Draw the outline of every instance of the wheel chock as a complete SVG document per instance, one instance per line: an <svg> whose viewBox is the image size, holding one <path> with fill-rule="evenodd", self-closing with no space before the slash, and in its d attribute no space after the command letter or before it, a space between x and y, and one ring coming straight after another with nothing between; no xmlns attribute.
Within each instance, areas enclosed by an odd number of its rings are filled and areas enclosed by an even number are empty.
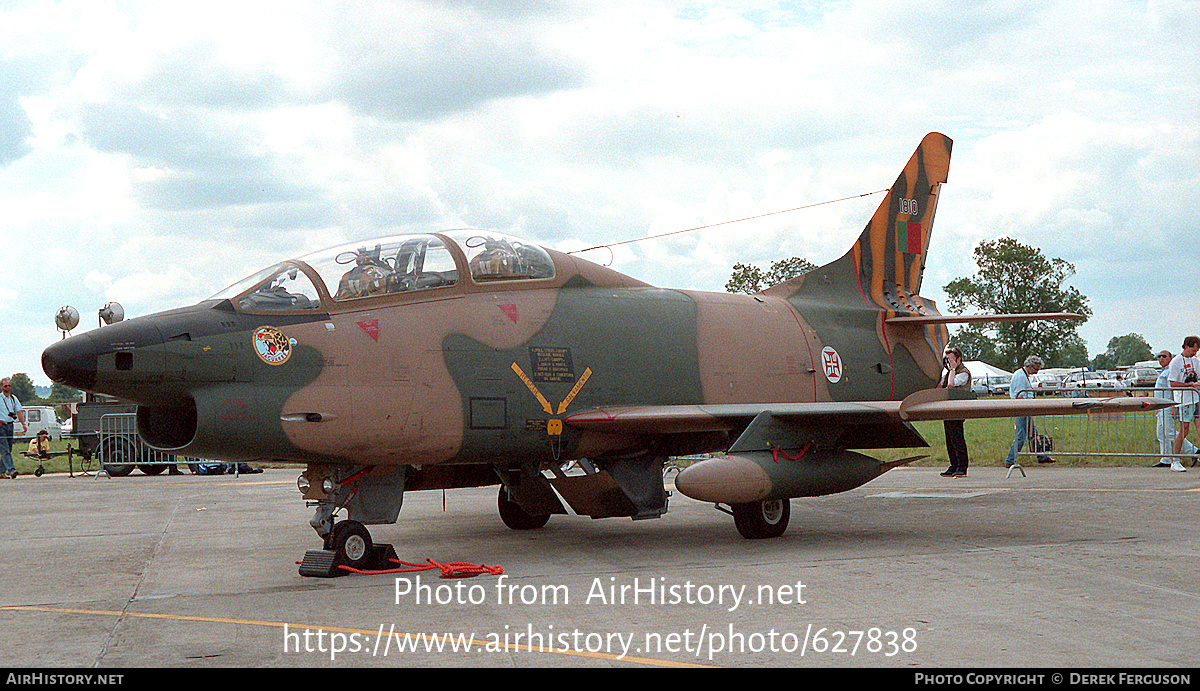
<svg viewBox="0 0 1200 691"><path fill-rule="evenodd" d="M304 558L299 567L299 574L303 576L327 578L337 577L346 575L351 572L339 567L336 552L332 550L319 549L306 551ZM395 568L398 557L394 547L389 544L373 544L371 563L369 570L376 570L381 571Z"/></svg>
<svg viewBox="0 0 1200 691"><path fill-rule="evenodd" d="M374 570L385 570L397 568L398 556L392 544L373 544Z"/></svg>
<svg viewBox="0 0 1200 691"><path fill-rule="evenodd" d="M307 550L299 567L299 574L303 576L329 578L341 576L347 574L345 570L338 568L336 554L333 550Z"/></svg>

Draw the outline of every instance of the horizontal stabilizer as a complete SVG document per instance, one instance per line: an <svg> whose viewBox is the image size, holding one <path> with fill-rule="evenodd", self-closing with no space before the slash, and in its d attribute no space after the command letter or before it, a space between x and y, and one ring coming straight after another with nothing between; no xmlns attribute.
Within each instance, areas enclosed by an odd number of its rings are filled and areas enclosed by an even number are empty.
<svg viewBox="0 0 1200 691"><path fill-rule="evenodd" d="M1083 319L1082 315L1072 313L1060 312L1054 313L998 314L970 315L903 316L886 319L888 324L910 324L919 325L965 323L1054 320Z"/></svg>

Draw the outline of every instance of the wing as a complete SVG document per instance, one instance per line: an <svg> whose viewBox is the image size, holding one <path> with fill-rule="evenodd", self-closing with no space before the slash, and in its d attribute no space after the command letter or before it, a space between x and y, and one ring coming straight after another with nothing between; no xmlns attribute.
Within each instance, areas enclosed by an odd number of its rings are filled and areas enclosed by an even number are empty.
<svg viewBox="0 0 1200 691"><path fill-rule="evenodd" d="M809 445L824 449L854 449L924 447L928 445L910 423L916 421L1075 414L1097 411L1157 410L1174 404L1166 399L1124 397L1100 399L966 399L947 389L932 389L916 392L902 401L829 402L714 405L679 405L597 408L566 416L564 424L585 431L616 434L657 435L724 432L736 439L728 453L775 449L798 449Z"/></svg>

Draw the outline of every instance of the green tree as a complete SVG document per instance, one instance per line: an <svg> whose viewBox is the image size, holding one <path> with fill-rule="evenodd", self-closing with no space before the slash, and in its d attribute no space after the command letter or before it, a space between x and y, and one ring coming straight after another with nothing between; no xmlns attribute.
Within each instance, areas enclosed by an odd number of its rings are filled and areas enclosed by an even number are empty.
<svg viewBox="0 0 1200 691"><path fill-rule="evenodd" d="M945 286L950 310L959 312L971 307L982 313L1004 314L1009 313L1067 312L1083 315L1083 320L1071 320L1000 322L972 325L976 339L981 335L994 343L997 360L994 364L1008 370L1016 370L1028 355L1040 355L1050 367L1080 360L1082 344L1076 328L1092 314L1086 297L1073 287L1063 287L1064 282L1074 274L1074 266L1059 258L1047 259L1039 249L1022 244L1010 238L1001 239L982 242L973 250L978 272L971 277L957 279ZM1086 349L1082 349L1082 358L1086 363ZM956 338L971 329L961 329Z"/></svg>
<svg viewBox="0 0 1200 691"><path fill-rule="evenodd" d="M26 373L16 373L10 376L11 384L11 392L17 399L23 403L37 399L36 388Z"/></svg>
<svg viewBox="0 0 1200 691"><path fill-rule="evenodd" d="M48 400L56 402L72 402L81 400L80 391L77 390L55 381L52 386L49 398Z"/></svg>
<svg viewBox="0 0 1200 691"><path fill-rule="evenodd" d="M1001 361L996 352L995 343L990 336L983 331L983 327L979 324L972 324L960 329L951 339L950 344L959 348L963 354L964 360L978 360L1001 368Z"/></svg>
<svg viewBox="0 0 1200 691"><path fill-rule="evenodd" d="M1148 343L1140 334L1131 333L1126 335L1111 338L1104 353L1099 354L1092 360L1091 365L1095 370L1110 370L1119 367L1128 366L1140 361L1153 359L1153 353Z"/></svg>
<svg viewBox="0 0 1200 691"><path fill-rule="evenodd" d="M1089 366L1088 352L1084 341L1076 334L1072 334L1065 343L1062 344L1054 357L1054 361L1058 366L1065 367L1077 367L1081 368Z"/></svg>
<svg viewBox="0 0 1200 691"><path fill-rule="evenodd" d="M730 280L726 285L727 292L752 294L818 268L805 259L798 257L775 261L765 273L756 266L738 263L734 265Z"/></svg>

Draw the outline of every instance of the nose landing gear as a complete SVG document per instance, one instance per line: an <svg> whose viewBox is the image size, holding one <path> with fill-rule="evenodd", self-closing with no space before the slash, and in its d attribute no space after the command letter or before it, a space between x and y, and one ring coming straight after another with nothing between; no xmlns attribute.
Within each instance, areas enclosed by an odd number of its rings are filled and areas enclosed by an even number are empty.
<svg viewBox="0 0 1200 691"><path fill-rule="evenodd" d="M311 464L298 480L298 488L315 511L309 523L323 540L323 549L307 551L299 569L301 576L334 577L350 573L347 569L363 571L387 570L395 567L396 552L391 545L374 543L364 524L394 523L399 512L404 492L405 469L372 474L373 466L346 467ZM342 507L346 508L350 518L335 522L335 514Z"/></svg>
<svg viewBox="0 0 1200 691"><path fill-rule="evenodd" d="M374 544L370 534L363 524L353 520L343 520L337 522L325 539L325 548L320 550L308 550L299 568L300 575L315 577L337 577L352 572L342 567L360 571L371 570L385 570L395 567L393 560L398 558L392 544Z"/></svg>

